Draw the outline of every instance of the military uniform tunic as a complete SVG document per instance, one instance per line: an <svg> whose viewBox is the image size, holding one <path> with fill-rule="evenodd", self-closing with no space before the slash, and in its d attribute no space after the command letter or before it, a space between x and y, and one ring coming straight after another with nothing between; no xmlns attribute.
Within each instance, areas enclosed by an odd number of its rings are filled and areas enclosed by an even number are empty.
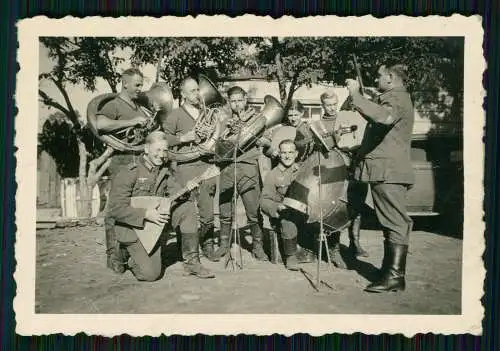
<svg viewBox="0 0 500 351"><path fill-rule="evenodd" d="M180 107L171 111L163 123L163 130L166 132L169 145L179 152L188 152L197 146L193 143L180 143L180 136L194 129L196 121L190 113L184 107ZM214 199L217 179L215 177L201 182L197 194L197 199L200 223L207 226L213 226L214 220ZM184 185L190 180L200 175L211 165L208 157L203 156L199 158L185 162L178 162L174 168L174 174L181 184Z"/></svg>
<svg viewBox="0 0 500 351"><path fill-rule="evenodd" d="M98 114L103 115L112 120L129 120L141 115L147 117L146 113L137 105L133 105L118 96L104 105L99 111ZM110 181L112 182L121 169L132 163L136 162L139 155L132 152L124 152L114 151L111 160L108 170ZM115 253L117 256L119 246L115 239L114 219L107 213L105 217L106 245L106 250L108 254Z"/></svg>
<svg viewBox="0 0 500 351"><path fill-rule="evenodd" d="M373 101L368 100L359 94L353 94L352 103L368 122L361 145L356 155L355 179L370 184L376 215L384 229L385 237L391 242L402 245L408 245L409 236L412 226L412 221L406 212L406 196L408 188L415 181L410 158L411 138L414 120L414 111L410 96L402 86L386 91Z"/></svg>
<svg viewBox="0 0 500 351"><path fill-rule="evenodd" d="M154 280L158 278L161 272L161 258L160 247L149 257L133 228L144 228L146 208L135 208L131 206L131 197L140 196L167 196L179 189L180 186L171 174L167 167L158 167L149 163L144 157L140 157L136 163L122 169L112 181L110 195L110 215L115 221L115 228L118 241L127 248L135 264L131 269L139 280ZM194 204L190 201L183 200L176 201L172 206L170 222L172 227L183 233L196 233L196 224L193 220L196 214Z"/></svg>
<svg viewBox="0 0 500 351"><path fill-rule="evenodd" d="M220 222L226 224L231 224L233 212L233 202L235 179L235 167L236 169L236 188L237 192L241 197L246 213L248 225L253 226L259 224L259 202L261 185L260 184L260 177L258 160L261 152L257 146L251 145L247 150L236 157L236 162L225 162L220 165L221 169L219 195L219 200ZM238 118L236 115L232 118Z"/></svg>
<svg viewBox="0 0 500 351"><path fill-rule="evenodd" d="M298 237L298 230L305 225L305 219L303 214L291 209L286 209L278 212L278 207L283 201L290 185L295 179L299 171L299 165L295 163L288 168L280 164L272 169L266 176L260 200L260 205L263 212L270 217L270 221L272 226L275 231L280 233L284 239L292 239Z"/></svg>

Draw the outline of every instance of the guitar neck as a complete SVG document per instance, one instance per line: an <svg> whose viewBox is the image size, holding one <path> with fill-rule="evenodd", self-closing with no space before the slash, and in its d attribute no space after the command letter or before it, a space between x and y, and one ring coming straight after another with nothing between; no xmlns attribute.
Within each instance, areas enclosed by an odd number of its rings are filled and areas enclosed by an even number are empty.
<svg viewBox="0 0 500 351"><path fill-rule="evenodd" d="M192 190L186 186L168 196L168 201L169 199L170 204L186 193ZM193 182L197 184L203 180L204 179L203 175L201 176L199 176L191 180L191 182Z"/></svg>
<svg viewBox="0 0 500 351"><path fill-rule="evenodd" d="M208 170L199 176L194 178L189 182L191 183L195 183L197 186L202 181L218 175L218 169L214 166L212 166L212 168ZM186 186L181 189L168 196L167 200L168 199L170 204L177 199L186 193L194 189L191 188L193 187L188 187Z"/></svg>
<svg viewBox="0 0 500 351"><path fill-rule="evenodd" d="M183 195L190 190L189 188L185 187L181 189L174 193L168 197L171 201L174 201ZM196 182L198 182L197 180Z"/></svg>

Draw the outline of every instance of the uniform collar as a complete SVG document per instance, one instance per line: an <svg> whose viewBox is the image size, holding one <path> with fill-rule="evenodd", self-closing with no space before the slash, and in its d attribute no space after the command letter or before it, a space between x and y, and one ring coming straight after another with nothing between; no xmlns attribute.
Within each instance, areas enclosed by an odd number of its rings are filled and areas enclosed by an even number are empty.
<svg viewBox="0 0 500 351"><path fill-rule="evenodd" d="M141 163L145 166L147 170L151 172L152 171L156 169L159 169L160 167L155 165L150 161L146 158L145 154L144 153L140 159Z"/></svg>
<svg viewBox="0 0 500 351"><path fill-rule="evenodd" d="M283 172L284 172L291 169L293 171L297 170L298 168L297 164L295 163L293 164L289 167L288 168L286 167L281 163L279 163L277 167Z"/></svg>

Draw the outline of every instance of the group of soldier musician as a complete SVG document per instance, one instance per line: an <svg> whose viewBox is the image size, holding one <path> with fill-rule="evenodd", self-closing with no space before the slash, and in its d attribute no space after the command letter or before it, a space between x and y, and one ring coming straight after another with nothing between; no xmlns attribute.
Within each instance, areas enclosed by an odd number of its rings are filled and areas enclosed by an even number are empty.
<svg viewBox="0 0 500 351"><path fill-rule="evenodd" d="M314 249L304 249L308 242L299 244L304 231L310 232L309 225L300 213L282 204L286 191L301 168L301 164L314 152L316 142L308 123L303 118L305 107L295 99L287 109L284 124L295 129L295 136L275 142L273 138L281 124L267 130L257 141L230 160L220 160L216 163L220 170L219 178L213 177L195 185L192 180L214 164L213 156L203 154L192 160L170 162L168 150L189 151L199 143L194 127L204 108L197 79L187 76L180 85L182 104L161 118L160 128L148 134L141 152L126 152L114 151L109 168L111 187L108 199L108 209L105 220L107 267L118 273L124 273L128 268L140 281L156 281L163 275L161 247L150 253L146 250L133 229L142 227L146 221L162 226L168 225L177 234L179 251L185 273L200 278L215 278L214 274L199 261L201 254L214 263L230 253L231 235L235 212L233 199L235 190L243 203L252 239L252 256L259 261L269 261L263 243L262 213L268 218L272 228L282 240L285 268L298 271L300 264L315 260ZM412 101L405 87L406 69L402 64L380 66L378 73L378 94L369 96L362 91L357 80L346 80L350 107L358 112L368 123L360 146L350 151L352 178L360 204L365 200L367 191L371 192L375 213L383 229L384 239L384 255L378 279L370 284L365 290L371 292L404 290L408 240L412 227L412 221L406 213L406 193L414 181L410 161L410 139L414 121ZM137 101L143 88L143 74L138 69L130 68L122 74L122 91L98 111L96 123L97 132L104 134L147 123L148 117ZM228 126L249 121L257 112L249 106L246 91L237 85L227 91ZM334 145L342 138L342 127L336 124L339 99L334 90L327 90L320 97L323 112L320 119ZM172 201L167 210L131 207L131 198L135 196L159 196L167 198L181 188L188 188L188 192ZM360 213L354 216L348 229L350 243L348 252L352 257L369 255L359 244ZM330 258L336 267L345 269L346 265L340 253L340 231L327 235ZM217 191L219 198L220 230L216 241L214 227L214 199ZM265 175L258 163L264 154L273 166Z"/></svg>

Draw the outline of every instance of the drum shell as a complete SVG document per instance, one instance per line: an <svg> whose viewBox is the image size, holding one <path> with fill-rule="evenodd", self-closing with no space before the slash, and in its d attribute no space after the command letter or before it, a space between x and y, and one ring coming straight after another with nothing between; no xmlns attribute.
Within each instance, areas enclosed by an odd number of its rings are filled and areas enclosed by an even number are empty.
<svg viewBox="0 0 500 351"><path fill-rule="evenodd" d="M349 216L347 204L348 172L347 157L336 148L327 153L321 153L315 152L301 164L301 168L296 178L289 187L283 202L287 206L307 215L307 222L312 223L319 222L322 214L325 229L334 230L341 230L349 224ZM321 178L322 180L321 199L319 195L319 167L321 157Z"/></svg>

